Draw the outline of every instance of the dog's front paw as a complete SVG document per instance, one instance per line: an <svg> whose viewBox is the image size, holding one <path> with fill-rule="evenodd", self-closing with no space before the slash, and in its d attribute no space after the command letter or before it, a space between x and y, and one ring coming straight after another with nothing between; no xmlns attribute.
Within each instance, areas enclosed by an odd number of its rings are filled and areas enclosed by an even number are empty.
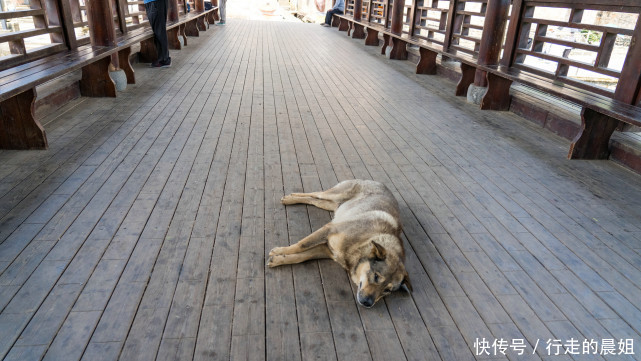
<svg viewBox="0 0 641 361"><path fill-rule="evenodd" d="M275 247L270 251L269 256L272 257L276 255L281 255L285 254L285 248L287 247Z"/></svg>
<svg viewBox="0 0 641 361"><path fill-rule="evenodd" d="M282 263L277 260L280 259L284 258L284 256L280 255L272 255L274 256L270 256L267 262L267 266L271 268L276 267L282 265Z"/></svg>
<svg viewBox="0 0 641 361"><path fill-rule="evenodd" d="M293 200L293 196L291 195L286 195L281 198L281 203L284 205L288 205L297 203Z"/></svg>

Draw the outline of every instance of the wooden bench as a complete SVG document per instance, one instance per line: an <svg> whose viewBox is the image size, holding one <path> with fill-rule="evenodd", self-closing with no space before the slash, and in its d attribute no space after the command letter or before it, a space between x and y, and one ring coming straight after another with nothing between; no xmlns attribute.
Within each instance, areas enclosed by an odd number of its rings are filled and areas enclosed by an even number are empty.
<svg viewBox="0 0 641 361"><path fill-rule="evenodd" d="M407 44L418 46L420 56L416 68L416 74L436 74L438 54L461 63L461 75L455 91L456 96L465 96L469 87L474 81L478 69L486 72L488 88L480 104L482 110L509 110L511 98L509 91L512 82L517 82L573 102L583 107L581 115L582 124L581 129L571 144L568 155L569 159L607 159L609 155L609 143L611 136L620 122L641 127L641 108L580 88L558 82L510 67L479 65L476 58L466 53L444 50L442 45L404 34L397 34L377 23L371 23L364 21L356 21L348 15L334 15L333 26L338 26L339 31L352 31L352 38L366 38L366 45L379 46L379 32L384 38L381 54L386 54L387 46L393 46L388 56L392 59L403 60L407 59Z"/></svg>
<svg viewBox="0 0 641 361"><path fill-rule="evenodd" d="M116 45L102 47L87 45L32 61L0 72L0 149L46 149L48 145L45 131L34 115L34 104L36 97L36 86L71 72L81 69L80 91L82 96L99 97L116 97L116 86L108 74L112 55L117 54L120 66L127 75L127 82L131 84L135 83L135 73L130 63L131 45L141 43L141 60L150 62L157 57L153 40L153 31L148 27L142 27L131 31L116 39ZM186 35L197 35L199 29L205 30L206 22L213 21L213 15L217 8L213 8L203 12L192 12L167 25L170 49L180 49L179 34L183 36L186 44Z"/></svg>

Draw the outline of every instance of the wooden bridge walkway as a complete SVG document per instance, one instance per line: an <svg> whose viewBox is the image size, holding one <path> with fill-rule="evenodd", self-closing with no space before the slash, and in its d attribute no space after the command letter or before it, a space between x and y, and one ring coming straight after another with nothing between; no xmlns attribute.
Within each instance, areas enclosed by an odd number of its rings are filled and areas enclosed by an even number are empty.
<svg viewBox="0 0 641 361"><path fill-rule="evenodd" d="M483 111L451 95L455 86L439 77L415 76L410 63L389 61L339 31L310 24L231 20L226 27L211 29L174 56L172 69L137 68L139 82L115 99L80 99L47 118L48 151L0 151L0 360L451 360L494 359L527 360L635 360L641 353L641 178L608 161L566 161L567 144L510 113ZM371 310L358 307L345 271L329 260L267 270L264 258L271 248L295 242L331 219L329 213L309 206L282 206L278 200L289 192L318 190L352 177L384 181L400 200L413 294L393 294ZM613 341L616 355L586 355L584 339L606 352ZM523 356L517 353L520 340L525 347Z"/></svg>

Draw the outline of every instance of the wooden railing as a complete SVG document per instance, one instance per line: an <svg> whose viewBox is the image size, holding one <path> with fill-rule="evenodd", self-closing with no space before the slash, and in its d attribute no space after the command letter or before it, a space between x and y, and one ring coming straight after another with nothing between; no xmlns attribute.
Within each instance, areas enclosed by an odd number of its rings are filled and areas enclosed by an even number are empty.
<svg viewBox="0 0 641 361"><path fill-rule="evenodd" d="M345 9L344 13L348 15L353 16L354 14L354 0L347 0L345 4Z"/></svg>
<svg viewBox="0 0 641 361"><path fill-rule="evenodd" d="M447 24L450 1L446 0L418 0L416 3L416 8L414 18L414 22L413 35L422 39L442 45L443 45L445 41Z"/></svg>
<svg viewBox="0 0 641 361"><path fill-rule="evenodd" d="M602 1L603 5L591 5L587 2L562 3L551 0L524 0L512 17L518 22L510 35L513 47L509 53L504 55L503 64L536 74L546 78L580 87L602 95L612 96L621 80L625 54L635 32L639 34L639 14L641 10L641 2L629 1ZM544 14L553 13L557 16L542 18Z"/></svg>
<svg viewBox="0 0 641 361"><path fill-rule="evenodd" d="M364 9L360 20L380 24L394 33L407 35L442 48L444 52L476 58L479 65L503 65L558 82L564 83L619 100L623 99L630 104L637 104L641 99L641 50L637 50L638 54L625 54L634 38L641 39L641 0L370 0ZM402 12L394 11L394 7L397 2L404 7ZM475 83L483 84L483 75L479 74ZM636 57L636 61L625 61L632 56ZM395 20L397 24L393 31Z"/></svg>
<svg viewBox="0 0 641 361"><path fill-rule="evenodd" d="M8 49L8 53L3 56L0 64L16 65L66 49L64 33L58 8L58 3L54 0L31 0L29 7L20 8L10 11L0 11L0 45L5 45Z"/></svg>
<svg viewBox="0 0 641 361"><path fill-rule="evenodd" d="M454 9L454 19L452 25L451 39L449 44L450 48L470 54L477 55L480 47L481 38L483 31L483 27L488 0L461 0L456 2Z"/></svg>

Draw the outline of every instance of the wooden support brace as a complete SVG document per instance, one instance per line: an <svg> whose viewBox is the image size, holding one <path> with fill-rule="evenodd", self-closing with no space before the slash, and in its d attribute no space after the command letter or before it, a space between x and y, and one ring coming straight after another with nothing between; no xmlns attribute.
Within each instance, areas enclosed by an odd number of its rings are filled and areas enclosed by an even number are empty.
<svg viewBox="0 0 641 361"><path fill-rule="evenodd" d="M179 26L179 36L182 36L183 40L183 45L186 46L188 45L188 39L185 30L186 27L184 23Z"/></svg>
<svg viewBox="0 0 641 361"><path fill-rule="evenodd" d="M157 53L155 45L153 38L149 38L141 41L140 45L139 58L138 58L141 63L150 63L154 62L157 58Z"/></svg>
<svg viewBox="0 0 641 361"><path fill-rule="evenodd" d="M381 49L381 53L382 55L386 55L386 51L390 41L390 35L386 34L383 34L383 44Z"/></svg>
<svg viewBox="0 0 641 361"><path fill-rule="evenodd" d="M357 39L364 39L366 36L364 29L365 28L361 25L356 23L353 24L353 29L352 38Z"/></svg>
<svg viewBox="0 0 641 361"><path fill-rule="evenodd" d="M213 12L213 18L215 21L219 21L221 20L219 12L219 8L216 8ZM213 6L217 6L219 5L215 5Z"/></svg>
<svg viewBox="0 0 641 361"><path fill-rule="evenodd" d="M335 16L332 16L331 26L334 27L339 27L340 22L340 18L334 15Z"/></svg>
<svg viewBox="0 0 641 361"><path fill-rule="evenodd" d="M365 45L370 46L378 46L379 44L378 31L371 28L367 28L367 36L365 41Z"/></svg>
<svg viewBox="0 0 641 361"><path fill-rule="evenodd" d="M349 26L349 22L345 19L343 18L339 18L339 23L338 30L341 31L347 31Z"/></svg>
<svg viewBox="0 0 641 361"><path fill-rule="evenodd" d="M480 108L484 110L494 110L505 111L509 109L511 98L509 92L512 81L488 72L487 77L488 86L487 91L481 101Z"/></svg>
<svg viewBox="0 0 641 361"><path fill-rule="evenodd" d="M109 75L109 70L108 72L111 57L106 57L87 65L82 68L82 77L80 81L80 91L82 96L95 97L116 97L116 89L115 84Z"/></svg>
<svg viewBox="0 0 641 361"><path fill-rule="evenodd" d="M467 96L467 91L469 87L474 81L475 74L476 72L476 68L465 63L460 64L461 73L461 77L457 85L455 95L458 96Z"/></svg>
<svg viewBox="0 0 641 361"><path fill-rule="evenodd" d="M388 59L397 60L407 60L408 56L407 47L407 42L404 41L393 36L391 40L392 44L392 48Z"/></svg>
<svg viewBox="0 0 641 361"><path fill-rule="evenodd" d="M417 64L416 69L416 74L427 74L432 75L436 74L437 68L436 59L438 54L435 52L421 47L419 48L420 58Z"/></svg>
<svg viewBox="0 0 641 361"><path fill-rule="evenodd" d="M179 38L179 30L180 32L179 26L174 27L174 28L167 30L168 40L168 45L169 49L177 50L181 50L182 47Z"/></svg>
<svg viewBox="0 0 641 361"><path fill-rule="evenodd" d="M207 26L205 22L205 17L204 15L198 17L196 22L197 28L200 31L205 31L207 30Z"/></svg>
<svg viewBox="0 0 641 361"><path fill-rule="evenodd" d="M582 122L581 129L571 144L568 156L569 159L608 159L610 153L609 146L609 142L612 134L619 124L619 121L606 115L600 113L588 108L584 107L581 114Z"/></svg>
<svg viewBox="0 0 641 361"><path fill-rule="evenodd" d="M206 16L206 18L207 22L211 25L215 24L216 18L215 20L215 15L217 11L218 10L213 10L215 11L210 11Z"/></svg>
<svg viewBox="0 0 641 361"><path fill-rule="evenodd" d="M196 19L193 20L185 23L185 34L188 36L198 37L199 33Z"/></svg>
<svg viewBox="0 0 641 361"><path fill-rule="evenodd" d="M0 149L47 149L48 145L45 131L40 122L35 119L33 110L36 96L35 87L15 96L0 102Z"/></svg>
<svg viewBox="0 0 641 361"><path fill-rule="evenodd" d="M130 62L131 46L126 48L122 49L118 52L119 61L119 65L121 69L125 72L127 79L127 84L135 84L135 74L132 66Z"/></svg>

